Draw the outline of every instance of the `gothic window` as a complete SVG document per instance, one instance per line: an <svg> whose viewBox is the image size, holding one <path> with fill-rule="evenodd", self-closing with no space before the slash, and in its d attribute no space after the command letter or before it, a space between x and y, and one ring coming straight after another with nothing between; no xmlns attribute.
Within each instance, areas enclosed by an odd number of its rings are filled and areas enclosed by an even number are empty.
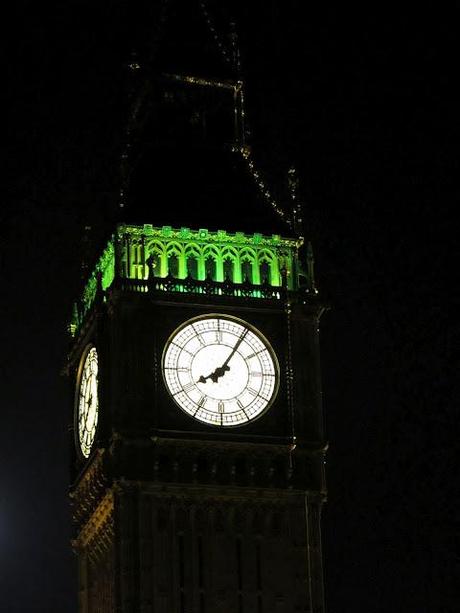
<svg viewBox="0 0 460 613"><path fill-rule="evenodd" d="M262 284L270 283L270 267L268 263L269 262L263 261L260 265L260 279Z"/></svg>
<svg viewBox="0 0 460 613"><path fill-rule="evenodd" d="M255 272L254 268L256 261L256 254L254 250L249 248L245 248L240 251L241 271L241 279L243 283L245 282L254 283L258 281L258 277L254 278L254 274Z"/></svg>
<svg viewBox="0 0 460 613"><path fill-rule="evenodd" d="M187 262L187 275L194 279L198 279L198 262L196 257L188 257Z"/></svg>
<svg viewBox="0 0 460 613"><path fill-rule="evenodd" d="M196 244L188 244L185 248L186 272L186 276L189 276L194 279L200 279L200 264L201 252L199 248Z"/></svg>
<svg viewBox="0 0 460 613"><path fill-rule="evenodd" d="M258 255L260 278L260 283L277 284L274 280L276 276L276 268L275 264L276 260L276 257L273 252L267 249L263 249L259 251Z"/></svg>
<svg viewBox="0 0 460 613"><path fill-rule="evenodd" d="M157 277L162 277L166 275L166 256L164 244L161 241L153 240L146 245L146 253L148 254L145 261L149 269L148 274L150 278L152 275L152 265L153 267L153 274Z"/></svg>
<svg viewBox="0 0 460 613"><path fill-rule="evenodd" d="M209 256L205 259L205 272L206 278L209 278L215 280L216 276L216 263L213 257Z"/></svg>
<svg viewBox="0 0 460 613"><path fill-rule="evenodd" d="M174 242L169 242L167 245L168 269L168 274L176 278L182 278L182 267L181 262L183 262L183 250L182 246L178 243Z"/></svg>
<svg viewBox="0 0 460 613"><path fill-rule="evenodd" d="M224 260L223 264L224 280L232 282L234 281L234 261L228 258Z"/></svg>
<svg viewBox="0 0 460 613"><path fill-rule="evenodd" d="M179 259L176 253L169 255L168 260L168 268L169 274L176 278L180 277L179 276Z"/></svg>
<svg viewBox="0 0 460 613"><path fill-rule="evenodd" d="M243 282L247 282L252 283L253 281L253 277L252 262L246 259L242 261L242 276Z"/></svg>
<svg viewBox="0 0 460 613"><path fill-rule="evenodd" d="M203 248L204 264L204 274L205 278L209 278L215 281L221 280L222 272L218 267L218 262L222 263L221 262L221 253L219 249L214 245L208 245Z"/></svg>
<svg viewBox="0 0 460 613"><path fill-rule="evenodd" d="M146 262L148 269L148 277L156 276L160 276L161 270L161 263L160 256L157 252L153 252L148 255Z"/></svg>
<svg viewBox="0 0 460 613"><path fill-rule="evenodd" d="M143 278L143 267L141 263L142 247L138 241L132 241L129 247L129 259L130 265L129 276L132 278Z"/></svg>

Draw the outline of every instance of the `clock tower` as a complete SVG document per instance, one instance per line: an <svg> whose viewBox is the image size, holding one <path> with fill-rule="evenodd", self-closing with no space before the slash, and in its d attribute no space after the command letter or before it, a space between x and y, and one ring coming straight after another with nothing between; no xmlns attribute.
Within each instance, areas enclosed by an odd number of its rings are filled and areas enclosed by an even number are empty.
<svg viewBox="0 0 460 613"><path fill-rule="evenodd" d="M116 223L109 229L75 307L70 327L72 342L67 369L73 392L71 442L73 451L71 497L74 520L74 546L79 562L79 613L227 613L324 612L320 525L321 506L325 498L324 459L326 447L323 431L319 361L318 322L323 309L314 282L312 253L301 232L300 211L292 190L285 200L275 198L255 162L245 136L244 86L240 76L237 43L232 27L216 38L216 26L205 2L191 3L174 16L165 13L145 59L131 62L131 104L122 162L121 192Z"/></svg>

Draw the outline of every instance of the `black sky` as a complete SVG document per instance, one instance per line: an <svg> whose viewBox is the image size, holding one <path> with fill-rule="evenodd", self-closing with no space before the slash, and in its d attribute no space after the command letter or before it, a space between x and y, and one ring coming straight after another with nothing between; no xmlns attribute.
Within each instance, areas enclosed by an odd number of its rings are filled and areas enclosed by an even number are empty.
<svg viewBox="0 0 460 613"><path fill-rule="evenodd" d="M456 467L454 463L454 349L459 333L458 319L448 317L448 306L457 292L455 209L459 165L457 108L454 96L458 50L455 16L436 9L347 8L306 9L300 0L276 1L237 6L254 149L265 169L277 177L292 163L298 165L309 235L315 250L319 289L332 307L322 321L322 351L325 411L330 449L328 460L329 499L324 519L326 593L329 613L448 613L459 610L453 591L455 573ZM120 131L122 64L128 59L142 2L97 3L80 0L36 3L22 0L4 22L6 111L3 116L6 155L3 203L0 210L2 302L2 425L0 432L0 612L76 611L76 567L70 551L70 517L67 501L67 384L59 375L67 351L66 322L78 284L81 230L92 208L111 204L116 135Z"/></svg>

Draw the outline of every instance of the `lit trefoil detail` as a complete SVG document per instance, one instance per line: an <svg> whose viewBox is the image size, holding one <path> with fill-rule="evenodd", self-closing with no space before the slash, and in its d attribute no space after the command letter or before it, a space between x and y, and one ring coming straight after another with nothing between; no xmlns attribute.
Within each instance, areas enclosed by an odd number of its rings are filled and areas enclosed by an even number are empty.
<svg viewBox="0 0 460 613"><path fill-rule="evenodd" d="M279 367L274 352L262 335L243 321L224 316L209 316L188 321L174 333L166 345L163 357L163 373L167 389L178 406L195 419L216 426L236 426L252 421L263 413L271 404L277 392Z"/></svg>

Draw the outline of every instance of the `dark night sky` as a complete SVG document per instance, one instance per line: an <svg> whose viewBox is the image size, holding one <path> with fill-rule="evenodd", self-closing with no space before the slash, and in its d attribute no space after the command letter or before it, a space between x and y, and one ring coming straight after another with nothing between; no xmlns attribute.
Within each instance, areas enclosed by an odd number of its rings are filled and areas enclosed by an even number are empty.
<svg viewBox="0 0 460 613"><path fill-rule="evenodd" d="M366 12L332 8L301 11L301 0L271 1L239 9L239 23L255 152L267 170L298 165L309 236L314 244L319 288L332 307L322 321L322 351L325 412L330 446L328 461L329 502L324 515L325 576L329 613L448 613L458 610L453 595L455 564L454 394L450 381L459 326L448 318L448 306L456 292L454 204L459 163L453 70L458 54L454 16L437 10L373 8ZM78 284L80 231L91 208L110 201L109 183L113 176L114 136L120 128L121 65L128 57L140 0L99 3L77 0L61 2L21 0L4 22L6 111L2 131L6 135L5 190L0 211L2 300L1 359L2 394L0 444L0 612L76 612L76 569L69 542L66 382L58 376L67 352L66 321Z"/></svg>

